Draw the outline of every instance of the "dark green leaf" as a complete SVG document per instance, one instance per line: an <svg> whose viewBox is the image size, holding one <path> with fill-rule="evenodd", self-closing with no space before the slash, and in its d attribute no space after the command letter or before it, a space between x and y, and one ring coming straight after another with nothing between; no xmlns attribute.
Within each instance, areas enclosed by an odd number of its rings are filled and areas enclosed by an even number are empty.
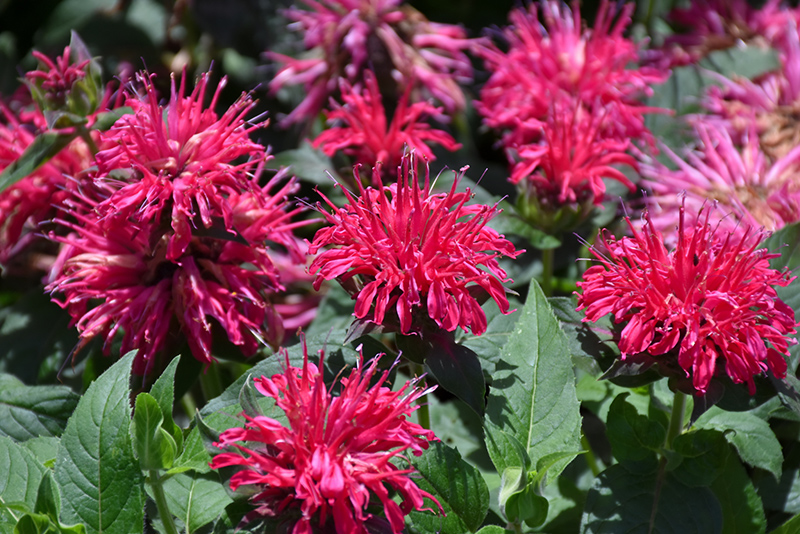
<svg viewBox="0 0 800 534"><path fill-rule="evenodd" d="M606 316L595 322L583 322L585 316L582 311L576 311L577 305L576 297L552 297L548 299L555 315L561 323L569 343L570 353L580 367L595 376L599 376L602 372L602 368L598 365L598 361L605 362L613 360L619 356L619 351L614 339L613 328L610 316Z"/></svg>
<svg viewBox="0 0 800 534"><path fill-rule="evenodd" d="M28 176L58 153L72 141L76 136L75 134L65 134L48 132L37 136L20 157L8 165L0 175L0 193L20 180Z"/></svg>
<svg viewBox="0 0 800 534"><path fill-rule="evenodd" d="M204 474L193 472L175 475L167 479L164 483L164 488L170 512L182 521L185 526L187 532L193 532L219 517L227 505L232 502L218 476L216 472Z"/></svg>
<svg viewBox="0 0 800 534"><path fill-rule="evenodd" d="M97 113L94 124L92 126L93 130L105 131L109 129L124 115L133 113L133 109L128 106L124 106L105 112Z"/></svg>
<svg viewBox="0 0 800 534"><path fill-rule="evenodd" d="M174 401L174 390L175 376L181 356L176 356L170 363L151 387L150 393L157 401L162 413L163 419L162 427L172 436L176 444L178 451L182 450L183 444L183 433L179 426L175 424L172 416Z"/></svg>
<svg viewBox="0 0 800 534"><path fill-rule="evenodd" d="M628 394L624 393L616 397L609 410L607 420L607 435L616 459L630 469L634 469L645 472L655 470L657 463L656 454L664 445L667 430L658 422L638 413L635 407L626 401Z"/></svg>
<svg viewBox="0 0 800 534"><path fill-rule="evenodd" d="M575 379L566 338L538 284L533 282L525 305L515 326L514 332L507 343L497 364L487 407L486 434L498 429L515 437L527 451L532 463L536 465L539 459L554 453L580 450L580 430L581 418L575 390ZM552 468L551 477L557 476L568 463L566 459ZM499 460L493 455L492 460L497 464Z"/></svg>
<svg viewBox="0 0 800 534"><path fill-rule="evenodd" d="M209 464L211 458L204 445L199 429L196 425L186 437L182 454L176 459L173 465L173 469L185 468L194 470L202 473L206 473L210 471Z"/></svg>
<svg viewBox="0 0 800 534"><path fill-rule="evenodd" d="M725 534L762 534L766 531L767 523L762 502L747 472L741 464L736 455L731 453L723 456L724 462L720 475L716 478L711 487L722 507L723 519L723 527Z"/></svg>
<svg viewBox="0 0 800 534"><path fill-rule="evenodd" d="M712 407L696 421L695 428L703 428L717 430L723 433L725 437L737 450L742 460L749 465L767 470L773 474L777 480L780 476L783 458L780 444L775 436L768 423L757 416L747 412L726 412L716 407Z"/></svg>
<svg viewBox="0 0 800 534"><path fill-rule="evenodd" d="M520 314L516 310L504 315L493 300L489 299L482 307L487 319L487 329L482 335L478 336L470 332L459 330L456 337L457 342L472 350L480 358L483 370L490 377L494 375L495 365L500 358L502 351L513 331ZM522 308L522 303L512 297L509 300L511 310Z"/></svg>
<svg viewBox="0 0 800 534"><path fill-rule="evenodd" d="M46 467L50 468L54 467L60 440L54 437L38 437L27 440L22 443L27 449L31 451L39 462Z"/></svg>
<svg viewBox="0 0 800 534"><path fill-rule="evenodd" d="M22 441L39 436L58 436L65 428L69 417L77 405L79 396L66 386L27 386L18 381L12 381L10 375L2 375L7 377L0 391L0 435L6 435L17 441Z"/></svg>
<svg viewBox="0 0 800 534"><path fill-rule="evenodd" d="M299 149L285 151L275 154L274 158L270 161L270 166L275 168L283 166L290 168L290 172L299 178L314 184L329 186L332 182L330 175L336 176L335 166L331 160L322 152L313 148L309 143L304 143Z"/></svg>
<svg viewBox="0 0 800 534"><path fill-rule="evenodd" d="M0 531L11 532L23 514L19 511L22 507L31 512L35 505L40 484L46 469L38 462L31 452L21 445L4 436L0 436ZM23 506L10 506L13 502Z"/></svg>
<svg viewBox="0 0 800 534"><path fill-rule="evenodd" d="M446 518L427 512L411 512L410 518L415 528L423 532L460 533L478 530L488 510L489 502L489 493L483 478L477 470L462 460L461 455L455 450L439 442L431 442L428 450L418 457L409 454L410 463L418 470L420 478L416 480L421 489L428 491L436 496L445 511Z"/></svg>
<svg viewBox="0 0 800 534"><path fill-rule="evenodd" d="M476 354L468 347L455 343L449 336L435 336L427 346L425 362L432 375L436 378L441 387L453 394L474 410L478 415L483 415L485 410L485 403L484 398L486 390L481 364Z"/></svg>
<svg viewBox="0 0 800 534"><path fill-rule="evenodd" d="M131 415L129 383L131 367L135 353L131 352L116 363L91 384L79 403L64 432L55 467L55 477L62 494L62 519L69 523L83 522L88 533L118 534L132 534L143 531L143 516L144 498L142 474L131 447L129 428Z"/></svg>
<svg viewBox="0 0 800 534"><path fill-rule="evenodd" d="M715 71L728 78L740 77L752 79L770 71L781 69L780 58L775 50L753 45L755 46L734 47L723 50L714 51L700 61L699 65L704 68Z"/></svg>
<svg viewBox="0 0 800 534"><path fill-rule="evenodd" d="M13 534L49 534L54 532L52 529L53 526L51 520L47 515L41 514L25 514L14 527Z"/></svg>
<svg viewBox="0 0 800 534"><path fill-rule="evenodd" d="M514 531L503 529L505 528L495 525L488 525L481 528L476 534L512 534Z"/></svg>
<svg viewBox="0 0 800 534"><path fill-rule="evenodd" d="M674 470L673 475L680 481L688 486L710 486L721 474L731 453L730 446L719 432L712 430L696 430L679 435L673 440L672 448L680 458L680 462Z"/></svg>
<svg viewBox="0 0 800 534"><path fill-rule="evenodd" d="M163 419L161 408L155 398L148 393L140 393L136 398L133 418L130 424L130 433L132 441L134 455L138 458L140 467L143 471L164 469L168 469L172 466L176 453L176 445L171 435L162 427Z"/></svg>
<svg viewBox="0 0 800 534"><path fill-rule="evenodd" d="M646 474L630 472L618 463L603 471L596 479L587 496L580 530L581 534L617 534L621 533L684 534L722 534L723 519L720 504L709 488L694 488L683 485L667 472L658 488L657 472ZM655 513L653 509L656 492L659 496Z"/></svg>
<svg viewBox="0 0 800 534"><path fill-rule="evenodd" d="M800 530L800 513L790 519L774 530L772 530L770 534L797 534Z"/></svg>

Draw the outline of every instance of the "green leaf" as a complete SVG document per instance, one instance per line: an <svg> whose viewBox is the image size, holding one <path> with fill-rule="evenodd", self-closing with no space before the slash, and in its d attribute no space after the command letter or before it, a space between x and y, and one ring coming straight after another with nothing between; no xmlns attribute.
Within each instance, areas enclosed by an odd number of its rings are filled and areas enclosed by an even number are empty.
<svg viewBox="0 0 800 534"><path fill-rule="evenodd" d="M787 521L777 528L772 530L770 534L797 534L800 530L800 513Z"/></svg>
<svg viewBox="0 0 800 534"><path fill-rule="evenodd" d="M55 468L55 477L62 494L62 520L70 523L83 522L89 534L132 534L143 531L143 511L144 503L143 480L138 461L134 457L130 441L129 428L131 415L129 383L131 367L135 352L131 352L117 362L90 385L86 393L81 399L63 434Z"/></svg>
<svg viewBox="0 0 800 534"><path fill-rule="evenodd" d="M573 358L580 367L596 377L603 373L599 362L604 362L604 368L608 366L605 362L611 362L619 356L619 350L614 340L613 328L611 316L606 316L595 322L584 322L585 314L581 311L576 311L577 305L576 296L571 297L552 297L548 299L555 315L559 320L568 340L570 352Z"/></svg>
<svg viewBox="0 0 800 534"><path fill-rule="evenodd" d="M638 413L635 407L627 402L628 393L624 393L617 396L612 403L608 413L607 422L607 434L615 458L629 469L635 469L639 471L653 471L657 466L656 453L663 447L666 437L666 429L658 422Z"/></svg>
<svg viewBox="0 0 800 534"><path fill-rule="evenodd" d="M485 403L484 398L486 389L481 364L476 354L468 347L458 344L448 336L436 336L426 342L425 359L426 365L441 387L453 394L460 399L477 413L482 416L485 410Z"/></svg>
<svg viewBox="0 0 800 534"><path fill-rule="evenodd" d="M706 57L700 60L699 65L704 68L715 71L728 78L741 77L752 79L768 72L782 68L780 60L775 50L753 45L742 47L735 47L712 52Z"/></svg>
<svg viewBox="0 0 800 534"><path fill-rule="evenodd" d="M97 113L96 116L95 121L91 129L94 130L105 131L109 129L124 115L133 113L133 109L128 106L124 106L105 112Z"/></svg>
<svg viewBox="0 0 800 534"><path fill-rule="evenodd" d="M747 412L726 412L716 407L712 407L696 421L694 427L717 430L723 433L725 437L737 450L742 460L749 465L767 470L773 474L776 479L780 478L783 458L781 450L781 446L767 422L757 416Z"/></svg>
<svg viewBox="0 0 800 534"><path fill-rule="evenodd" d="M182 453L175 461L173 465L173 470L185 468L194 470L201 473L206 473L210 471L209 464L212 458L206 450L198 427L196 425L189 433L184 442L184 447Z"/></svg>
<svg viewBox="0 0 800 534"><path fill-rule="evenodd" d="M77 134L64 134L49 132L37 136L20 157L8 165L0 175L0 193L20 180L28 176L48 161L65 147L75 138Z"/></svg>
<svg viewBox="0 0 800 534"><path fill-rule="evenodd" d="M161 408L155 398L148 393L140 393L136 398L133 418L130 424L130 433L132 441L134 455L138 458L140 468L145 471L149 470L168 469L172 466L176 453L176 445L171 435L162 427L163 419Z"/></svg>
<svg viewBox="0 0 800 534"><path fill-rule="evenodd" d="M667 472L659 486L656 472L645 474L630 472L618 463L603 471L596 479L587 496L581 524L581 534L655 533L660 534L709 534L722 533L723 518L719 502L709 488L685 486ZM658 493L657 507L654 513L654 496Z"/></svg>
<svg viewBox="0 0 800 534"><path fill-rule="evenodd" d="M3 386L0 390L0 435L6 435L17 441L24 441L39 436L53 437L61 434L66 426L67 421L77 405L79 397L70 388L63 386L27 386L7 375L3 375Z"/></svg>
<svg viewBox="0 0 800 534"><path fill-rule="evenodd" d="M225 508L232 500L228 495L216 472L203 474L194 472L175 475L165 480L163 484L169 510L175 516L184 524L187 532L193 532L218 518Z"/></svg>
<svg viewBox="0 0 800 534"><path fill-rule="evenodd" d="M456 336L456 341L475 352L480 359L484 373L491 377L494 373L496 364L501 357L502 351L513 331L520 314L515 311L507 314L502 313L494 301L489 299L482 307L487 319L487 329L482 335L478 336L466 331L459 329ZM523 304L513 297L509 299L510 309L521 308Z"/></svg>
<svg viewBox="0 0 800 534"><path fill-rule="evenodd" d="M766 532L767 522L762 502L747 472L735 455L731 453L723 456L724 461L720 475L716 478L711 487L722 507L723 519L723 533L728 534L762 534Z"/></svg>
<svg viewBox="0 0 800 534"><path fill-rule="evenodd" d="M513 531L504 529L505 528L495 525L488 525L481 528L476 534L513 534Z"/></svg>
<svg viewBox="0 0 800 534"><path fill-rule="evenodd" d="M439 442L431 442L428 449L420 457L409 454L409 462L419 471L419 478L414 479L420 488L433 494L445 510L446 518L427 512L412 511L408 516L416 528L423 532L440 532L444 534L462 534L468 531L474 532L480 527L487 513L489 504L489 493L486 485L478 470L466 463L457 451Z"/></svg>
<svg viewBox="0 0 800 534"><path fill-rule="evenodd" d="M25 514L18 522L13 531L14 534L50 534L54 532L51 519L47 515L41 514Z"/></svg>
<svg viewBox="0 0 800 534"><path fill-rule="evenodd" d="M28 450L32 452L37 460L46 467L52 468L55 464L55 461L60 440L54 437L37 437L27 440L22 443Z"/></svg>
<svg viewBox="0 0 800 534"><path fill-rule="evenodd" d="M313 148L310 143L305 143L298 149L284 151L276 154L274 158L270 161L270 167L278 168L282 166L289 167L290 172L299 178L314 184L327 186L331 185L332 181L329 174L336 176L335 166L331 160L321 151Z"/></svg>
<svg viewBox="0 0 800 534"><path fill-rule="evenodd" d="M10 532L24 514L19 511L21 507L29 511L33 510L37 499L38 489L45 472L45 468L41 466L32 453L23 446L4 436L0 436L0 531ZM13 503L19 504L16 506L9 506Z"/></svg>
<svg viewBox="0 0 800 534"><path fill-rule="evenodd" d="M575 379L567 340L545 297L537 283L533 282L525 305L516 324L514 332L507 343L497 364L486 410L486 436L499 429L516 438L523 446L535 466L542 457L559 452L581 450L580 437L581 418L575 387ZM504 462L493 453L487 436L487 447L499 473ZM557 476L569 462L565 459L552 468L551 477Z"/></svg>
<svg viewBox="0 0 800 534"><path fill-rule="evenodd" d="M688 486L710 486L721 474L731 453L730 446L720 432L712 430L696 430L679 435L673 440L672 448L679 457L680 462L672 473L676 478Z"/></svg>
<svg viewBox="0 0 800 534"><path fill-rule="evenodd" d="M168 432L172 437L176 444L178 451L182 450L183 444L183 433L180 427L174 423L173 416L175 374L180 360L180 356L176 356L170 363L151 387L150 393L158 402L163 418L162 428Z"/></svg>

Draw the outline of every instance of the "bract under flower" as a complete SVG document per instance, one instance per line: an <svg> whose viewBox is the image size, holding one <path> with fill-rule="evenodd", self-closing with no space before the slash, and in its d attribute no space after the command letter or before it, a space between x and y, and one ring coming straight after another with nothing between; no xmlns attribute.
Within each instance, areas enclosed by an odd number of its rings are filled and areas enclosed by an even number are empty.
<svg viewBox="0 0 800 534"><path fill-rule="evenodd" d="M485 224L498 212L497 206L465 205L471 196L469 189L462 193L456 191L459 179L457 175L449 194L433 194L427 165L423 187L417 182L415 158L411 155L403 159L396 184L383 186L378 175L374 179L380 186L364 188L358 180L359 196L343 191L350 204L340 209L323 196L333 212L322 211L331 226L318 230L308 251L313 255L326 246L333 247L318 254L309 268L312 273L317 273L316 288L325 280L338 279L346 288L358 280L353 295L356 300L354 315L359 318L368 317L377 324L399 322L401 333L420 331L428 316L443 330L452 331L460 326L480 336L486 329L486 317L471 289L483 288L506 314L509 305L502 282L509 280L497 261L502 255L513 258L520 254L509 241Z"/></svg>
<svg viewBox="0 0 800 534"><path fill-rule="evenodd" d="M771 269L768 260L779 255L758 248L763 234L747 230L741 237L714 230L705 214L692 228L685 225L685 210L681 206L676 247L668 250L646 213L641 232L628 220L633 236L619 239L600 234L599 240L604 250L591 249L601 264L590 267L579 283L578 310L585 310L585 321L595 321L611 313L616 323L625 323L618 343L622 358L646 353L668 364L677 361L698 394L705 394L715 374L726 373L735 383L747 383L752 395L755 391L753 377L768 370L780 378L786 375L788 350L797 323L792 309L776 296L775 286L785 287L794 279L788 272Z"/></svg>
<svg viewBox="0 0 800 534"><path fill-rule="evenodd" d="M378 372L378 357L353 369L347 377L341 379L341 393L334 397L323 379L321 354L319 367L308 361L308 353L303 341L304 359L303 368L290 367L286 352L286 368L282 374L254 379L256 389L265 396L275 399L276 405L288 418L288 426L266 416L246 416L246 428L231 428L222 433L216 446L236 448L239 452L228 452L216 455L211 463L213 469L231 466L242 467L229 481L233 491L242 486L253 486L257 492L249 501L258 507L244 518L246 522L260 516L283 518L291 534L310 534L328 526L338 534L368 534L372 523L379 519L366 510L375 503L382 507L392 533L400 533L404 527L404 517L412 510L432 510L423 503L427 497L442 511L437 499L413 483L413 468L401 468L396 465L407 450L418 456L435 437L432 432L406 419L417 407L414 401L434 389L422 390L416 380L408 382L395 392L384 385L390 371ZM389 494L389 487L398 493L402 501L399 505Z"/></svg>

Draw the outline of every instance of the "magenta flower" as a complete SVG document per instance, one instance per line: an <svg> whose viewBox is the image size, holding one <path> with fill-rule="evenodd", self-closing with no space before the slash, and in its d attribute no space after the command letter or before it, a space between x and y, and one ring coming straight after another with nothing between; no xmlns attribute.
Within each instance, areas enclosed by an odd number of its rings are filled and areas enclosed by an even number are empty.
<svg viewBox="0 0 800 534"><path fill-rule="evenodd" d="M577 4L572 11L559 0L542 0L538 5L532 2L528 9L519 8L511 11L509 18L511 24L503 33L508 42L508 52L504 53L492 44L478 50L492 76L481 91L481 98L475 104L488 126L505 132L504 141L507 146L523 145L536 140L537 123L546 117L553 101L565 97L574 99L591 109L595 105L604 110L603 137L642 139L650 141L652 137L644 124L643 115L657 110L643 106L638 98L652 94L651 84L661 83L668 78L669 72L649 67L639 67L639 46L622 35L630 22L634 4L625 4L614 23L613 3L605 0L600 4L593 29L583 29ZM544 16L544 26L539 21L539 8Z"/></svg>
<svg viewBox="0 0 800 534"><path fill-rule="evenodd" d="M370 70L364 73L366 88L359 91L344 80L340 80L340 88L345 107L331 100L332 111L325 111L329 123L341 122L343 126L335 126L324 131L313 141L313 147L322 149L325 154L332 156L340 150L352 157L354 163L373 167L380 161L385 169L393 169L397 167L406 149L413 150L428 161L436 159L427 143L438 143L451 152L462 147L445 131L431 128L424 120L430 117L440 117L441 110L427 102L420 102L409 105L409 90L405 91L399 101L390 124L387 125L387 118L376 78Z"/></svg>
<svg viewBox="0 0 800 534"><path fill-rule="evenodd" d="M697 213L711 200L721 209L705 216L726 231L741 236L747 232L748 227L763 227L772 232L800 219L800 185L796 182L800 168L800 146L772 164L761 150L755 132L744 138L744 147L737 147L728 132L711 124L698 123L695 128L699 137L697 148L681 158L665 146L665 152L676 166L674 170L656 161L639 164L644 182L655 193L647 200L653 207L652 224L656 230L665 234L672 243L677 211L685 204L689 213Z"/></svg>
<svg viewBox="0 0 800 534"><path fill-rule="evenodd" d="M112 147L97 154L97 180L114 186L119 190L96 207L99 212L124 225L130 222L143 225L160 222L162 215L167 215L173 230L167 252L167 259L175 260L181 256L189 245L194 227L210 228L216 218L221 218L229 230L232 224L232 208L227 199L231 195L252 190L253 184L249 177L266 157L264 147L250 140L248 133L266 123L250 124L244 118L255 104L249 95L243 95L220 117L213 111L225 82L224 78L217 87L208 107L203 104L209 83L209 74L202 75L190 96L185 96L185 75L177 91L173 78L171 96L167 106L160 106L149 74L144 73L138 76L147 93L139 98L129 98L126 103L135 113L122 116L103 137ZM129 177L119 182L119 171ZM242 163L238 162L241 158L250 158Z"/></svg>
<svg viewBox="0 0 800 534"><path fill-rule="evenodd" d="M306 96L302 103L281 122L286 125L313 117L321 110L328 98L337 88L337 81L341 76L351 82L358 82L361 75L369 66L381 72L391 72L395 83L402 87L414 81L418 84L414 90L413 100L418 100L417 91L421 89L442 104L448 112L460 111L465 105L464 97L457 83L471 80L472 66L464 51L472 45L463 30L456 26L429 22L423 15L407 5L400 7L401 0L301 0L309 9L290 8L287 12L287 17L296 22L304 33L304 43L311 56L297 59L274 53L269 55L284 65L269 85L273 93L285 86L301 84L305 87Z"/></svg>
<svg viewBox="0 0 800 534"><path fill-rule="evenodd" d="M788 336L795 332L796 323L793 310L777 297L774 286L785 287L794 279L788 272L770 268L769 259L778 256L758 247L763 234L747 230L739 237L715 229L707 214L698 216L698 222L692 227L686 225L684 208L680 207L677 245L668 251L646 212L641 233L627 220L634 236L617 239L600 233L599 238L603 250L591 249L600 264L590 267L579 283L578 310L585 310L585 321L595 321L611 313L616 323L625 323L618 342L622 358L646 352L669 368L677 356L677 363L692 383L697 394L704 394L715 374L727 373L735 383L747 383L751 394L756 390L752 377L769 370L782 379L787 369L788 345L795 342Z"/></svg>
<svg viewBox="0 0 800 534"><path fill-rule="evenodd" d="M366 511L372 503L382 506L390 531L396 534L404 529L404 517L412 510L433 510L425 505L424 498L430 498L441 512L441 506L433 496L416 485L411 477L415 469L397 467L409 448L417 456L436 438L432 432L406 419L417 407L414 402L434 388L423 390L417 386L417 380L407 382L396 392L385 386L389 371L385 369L370 387L378 372L378 357L353 369L348 377L340 379L341 393L334 397L324 383L321 367L323 356L320 352L320 367L310 363L304 343L304 363L302 368L289 367L287 352L285 372L269 377L254 378L255 388L265 396L275 399L277 407L286 414L288 426L266 416L244 416L247 421L245 428L231 428L222 433L216 446L234 448L238 451L217 454L210 465L214 469L241 465L241 469L230 478L230 488L235 491L241 486L252 486L256 493L249 500L258 507L244 518L247 522L260 516L286 518L285 531L294 534L311 534L319 530L341 534L370 534L375 526L386 521ZM388 492L393 489L402 500L399 505Z"/></svg>
<svg viewBox="0 0 800 534"><path fill-rule="evenodd" d="M58 263L62 268L46 290L63 295L63 301L54 300L69 311L84 343L98 336L104 338L106 354L118 331L123 332L121 352L139 349L135 365L136 373L146 373L151 370L159 351L178 348L185 338L195 358L207 365L214 361L211 351L212 329L221 327L230 341L248 355L254 353L265 341L278 346L283 336L282 322L268 300L270 292L283 289L278 274L270 259L265 243L269 240L294 249L295 243L291 231L298 223L288 222L295 212L287 210L287 197L297 189L293 179L274 194L269 194L277 179L262 188L255 186L255 178L249 192L227 198L232 222L227 239L222 235L193 235L178 258L169 258L171 235L155 222L129 221L125 224L113 224L99 213L96 205L84 199L85 208L76 206L66 214L78 222L61 219L55 221L73 231L66 237L51 236L65 245ZM294 250L295 258L301 251Z"/></svg>
<svg viewBox="0 0 800 534"><path fill-rule="evenodd" d="M427 165L424 184L421 188L417 179L416 163L413 156L404 158L396 183L383 187L378 176L374 178L380 186L364 188L358 180L359 197L343 190L350 204L340 209L323 196L333 212L322 211L331 225L318 230L309 248L310 255L319 252L308 269L317 275L314 288L319 288L324 280L338 279L356 300L354 316L361 319L368 318L375 323L393 325L399 322L401 333L422 332L431 318L442 329L453 332L458 326L480 336L487 328L486 317L472 290L482 288L493 298L503 313L508 313L509 305L502 282L510 281L497 262L500 256L515 258L519 253L509 241L486 225L498 211L497 206L465 205L471 196L470 189L463 193L456 192L459 175L448 193L432 194Z"/></svg>

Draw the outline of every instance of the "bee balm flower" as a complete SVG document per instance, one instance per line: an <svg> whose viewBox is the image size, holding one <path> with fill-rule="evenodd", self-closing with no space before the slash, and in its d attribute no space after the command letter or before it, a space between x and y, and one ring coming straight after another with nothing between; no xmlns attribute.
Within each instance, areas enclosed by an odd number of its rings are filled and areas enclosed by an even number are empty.
<svg viewBox="0 0 800 534"><path fill-rule="evenodd" d="M415 401L429 391L418 388L415 381L408 382L395 392L384 386L389 370L382 371L375 385L369 386L378 373L376 358L352 370L349 376L341 379L341 393L334 397L324 383L321 368L309 362L305 351L303 368L288 366L282 374L254 379L256 389L265 396L273 398L289 420L286 426L267 416L246 416L246 428L231 428L221 434L217 446L234 448L239 451L216 455L210 465L215 469L230 466L242 466L231 478L230 485L234 491L241 486L254 486L257 492L250 500L257 508L245 517L245 522L260 516L288 518L285 531L294 534L310 534L318 528L339 534L367 534L375 531L368 527L383 520L366 511L372 503L382 506L391 532L398 533L404 529L404 516L412 510L426 510L423 498L428 497L442 510L435 498L418 487L410 476L414 470L397 466L392 460L401 459L405 450L419 456L435 435L407 418L416 408ZM399 505L389 494L390 486L403 501Z"/></svg>

